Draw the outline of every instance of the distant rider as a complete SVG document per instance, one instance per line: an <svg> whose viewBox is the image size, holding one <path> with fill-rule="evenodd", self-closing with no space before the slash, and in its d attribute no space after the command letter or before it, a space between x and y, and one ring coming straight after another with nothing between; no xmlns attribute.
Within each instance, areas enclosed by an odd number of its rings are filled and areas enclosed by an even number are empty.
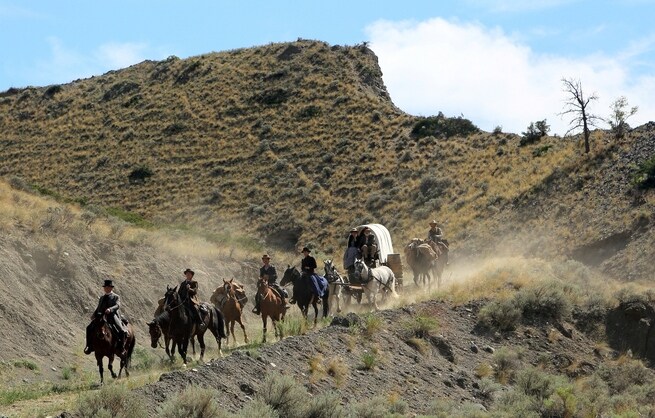
<svg viewBox="0 0 655 418"><path fill-rule="evenodd" d="M266 277L268 282L269 287L275 289L283 299L286 306L286 299L288 298L288 294L286 290L280 287L277 282L277 275L275 267L270 264L271 257L267 254L262 255L262 261L263 265L260 269L260 279ZM255 297L255 306L252 310L252 312L258 315L260 314L260 309L261 297L258 291Z"/></svg>
<svg viewBox="0 0 655 418"><path fill-rule="evenodd" d="M106 314L106 321L114 325L119 333L118 337L117 346L121 348L121 357L127 353L126 347L127 339L127 330L122 321L118 312L120 308L119 295L113 292L114 286L112 280L106 279L103 285L104 294L99 299L98 305L91 317L92 321L86 328L86 346L84 349L84 354L90 354L94 349L91 344L91 336L96 328L96 318Z"/></svg>
<svg viewBox="0 0 655 418"><path fill-rule="evenodd" d="M185 279L179 284L177 293L178 293L180 299L191 312L194 322L200 327L205 327L200 311L200 303L197 294L199 286L197 281L193 280L195 272L188 268L184 271Z"/></svg>
<svg viewBox="0 0 655 418"><path fill-rule="evenodd" d="M437 220L433 220L429 223L430 227L428 232L427 241L431 246L436 253L444 256L446 264L448 264L448 259L449 247L448 242L445 238L442 229L438 225ZM441 247L441 251L438 250L438 247Z"/></svg>

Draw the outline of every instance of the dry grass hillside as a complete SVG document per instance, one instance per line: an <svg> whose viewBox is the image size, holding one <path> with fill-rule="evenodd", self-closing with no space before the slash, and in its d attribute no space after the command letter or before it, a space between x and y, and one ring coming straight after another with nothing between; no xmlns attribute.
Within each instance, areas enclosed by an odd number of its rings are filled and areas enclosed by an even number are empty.
<svg viewBox="0 0 655 418"><path fill-rule="evenodd" d="M0 175L20 178L44 192L82 203L137 214L156 224L185 224L219 236L226 228L243 229L268 249L292 249L306 244L331 257L338 257L347 227L366 222L381 222L389 227L397 247L414 236L425 236L427 220L438 218L453 244L453 261L486 254L515 253L561 258L573 258L603 269L622 279L652 279L655 273L652 259L655 195L652 188L641 189L633 184L634 175L653 161L655 132L650 124L634 130L619 144L603 131L594 132L591 155L584 155L578 140L547 137L523 147L517 134L476 132L465 135L415 131L423 120L396 109L385 89L375 54L364 45L343 48L316 41L300 41L203 55L182 60L175 57L159 62L146 61L132 67L64 85L12 89L0 94ZM454 123L464 118L445 118Z"/></svg>

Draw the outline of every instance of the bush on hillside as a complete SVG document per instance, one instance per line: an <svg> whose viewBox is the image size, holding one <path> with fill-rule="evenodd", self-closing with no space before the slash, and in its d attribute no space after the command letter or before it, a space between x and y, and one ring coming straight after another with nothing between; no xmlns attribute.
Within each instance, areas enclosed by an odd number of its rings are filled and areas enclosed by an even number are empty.
<svg viewBox="0 0 655 418"><path fill-rule="evenodd" d="M534 143L538 141L543 137L547 135L550 130L550 126L546 123L546 119L535 122L531 122L526 131L527 132L522 132L522 137L519 144L521 146L523 146Z"/></svg>
<svg viewBox="0 0 655 418"><path fill-rule="evenodd" d="M44 98L49 99L53 98L55 95L63 90L61 86L59 85L52 85L46 89L43 95Z"/></svg>
<svg viewBox="0 0 655 418"><path fill-rule="evenodd" d="M215 390L196 386L189 386L184 390L168 400L160 407L157 416L165 418L219 418L224 417L223 408L214 400L215 394Z"/></svg>
<svg viewBox="0 0 655 418"><path fill-rule="evenodd" d="M633 185L637 187L642 189L646 189L655 188L655 156L653 156L648 159L640 164L636 172L633 176Z"/></svg>
<svg viewBox="0 0 655 418"><path fill-rule="evenodd" d="M147 178L152 177L154 173L149 167L143 165L136 168L131 171L128 177L130 183L140 183L144 182Z"/></svg>
<svg viewBox="0 0 655 418"><path fill-rule="evenodd" d="M432 116L420 119L413 127L411 134L414 138L420 138L429 136L450 138L456 136L466 137L480 130L470 120L466 119L461 116L457 117L445 117L443 113L439 112L438 116Z"/></svg>
<svg viewBox="0 0 655 418"><path fill-rule="evenodd" d="M78 402L76 416L83 418L134 418L147 417L148 415L144 400L126 387L118 385L109 385L102 387L99 391L95 391L81 397Z"/></svg>

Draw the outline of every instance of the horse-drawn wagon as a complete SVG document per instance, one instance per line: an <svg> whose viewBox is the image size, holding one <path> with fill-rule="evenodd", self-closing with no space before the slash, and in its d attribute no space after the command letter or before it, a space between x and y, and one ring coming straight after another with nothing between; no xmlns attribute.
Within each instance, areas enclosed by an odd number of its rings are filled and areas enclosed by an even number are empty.
<svg viewBox="0 0 655 418"><path fill-rule="evenodd" d="M359 235L367 227L372 235L373 234L376 248L374 252L368 260L365 260L368 268L373 268L381 266L386 266L390 268L395 277L395 288L402 288L402 266L400 258L400 254L394 252L393 246L390 234L386 227L380 224L366 224L361 225L356 228ZM344 301L347 305L353 297L360 304L367 283L360 280L359 275L355 267L356 261L363 258L360 249L355 247L348 247L344 253L343 266L346 272L346 276L341 279L340 287L344 297ZM326 277L330 280L334 280L335 276L333 272L328 271L328 266L326 263ZM330 269L334 270L334 266L330 264Z"/></svg>

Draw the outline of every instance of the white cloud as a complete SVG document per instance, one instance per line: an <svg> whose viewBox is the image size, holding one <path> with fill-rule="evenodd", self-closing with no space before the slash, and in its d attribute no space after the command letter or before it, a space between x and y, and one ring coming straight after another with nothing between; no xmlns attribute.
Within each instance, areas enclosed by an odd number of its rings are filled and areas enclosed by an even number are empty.
<svg viewBox="0 0 655 418"><path fill-rule="evenodd" d="M568 121L558 116L566 97L562 90L562 77L580 79L584 90L590 93L596 92L601 99L590 110L602 117L609 115L609 104L619 96L626 95L631 105L640 105L640 112L628 121L633 125L645 122L655 109L655 77L633 78L630 74L629 61L598 54L571 58L535 53L531 48L505 33L499 28L490 28L474 23L464 23L436 18L421 22L399 22L379 21L367 28L371 47L378 56L385 83L395 104L408 113L429 116L442 111L448 116L463 115L488 132L501 125L505 132L521 133L533 121L547 119L553 133L565 134Z"/></svg>
<svg viewBox="0 0 655 418"><path fill-rule="evenodd" d="M130 66L146 59L161 59L171 54L161 50L151 49L147 43L119 43L111 42L103 44L88 53L83 53L68 47L59 39L55 37L47 38L50 48L50 56L43 60L39 61L31 71L30 77L36 85L44 85L58 83L66 83L79 78L84 78L105 73L110 70L116 70Z"/></svg>
<svg viewBox="0 0 655 418"><path fill-rule="evenodd" d="M94 55L95 60L101 65L107 68L114 69L127 67L144 60L147 49L147 45L143 43L108 43L100 46Z"/></svg>

